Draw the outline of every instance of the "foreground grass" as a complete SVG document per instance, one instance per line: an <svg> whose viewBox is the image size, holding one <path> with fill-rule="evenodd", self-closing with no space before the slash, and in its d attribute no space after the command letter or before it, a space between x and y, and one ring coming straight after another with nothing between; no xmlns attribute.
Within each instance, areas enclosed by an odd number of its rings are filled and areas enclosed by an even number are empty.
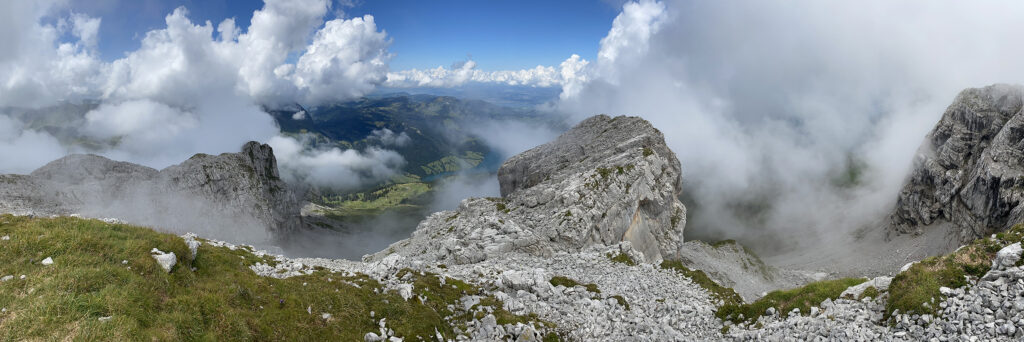
<svg viewBox="0 0 1024 342"><path fill-rule="evenodd" d="M794 308L800 309L800 313L809 313L811 306L816 306L826 299L837 299L841 293L849 287L865 282L866 278L842 278L844 279L829 280L814 282L802 287L794 289L773 291L752 303L747 304L741 303L732 303L721 306L716 313L716 316L724 320L730 320L736 323L747 321L755 321L769 308L775 308L783 317L787 317Z"/></svg>
<svg viewBox="0 0 1024 342"><path fill-rule="evenodd" d="M934 314L938 313L937 304L942 298L940 287L956 288L969 285L967 278L978 279L989 271L993 258L1000 249L1011 244L1024 241L1024 225L1017 225L1007 231L996 234L995 238L978 239L954 252L943 256L927 258L915 264L905 271L895 276L889 288L889 295L886 305L886 318L890 317L895 310L901 313Z"/></svg>
<svg viewBox="0 0 1024 342"><path fill-rule="evenodd" d="M200 246L197 258L190 262L188 249L179 237L139 227L73 218L34 219L4 215L0 217L0 236L9 235L10 240L0 241L0 277L14 274L14 279L0 283L0 306L7 311L0 314L0 340L289 340L361 341L365 333L378 331L378 320L387 317L387 326L408 340L429 339L439 332L448 339L455 338L453 328L473 316L451 311L465 294L479 294L479 289L448 277L443 284L435 274L412 272L402 276L414 283L414 296L426 297L425 304L416 298L406 301L365 275L344 276L321 269L309 275L280 279L256 276L248 267L257 262L273 262L241 249L231 250L206 244ZM149 255L152 248L174 252L178 257L178 263L171 273L164 272ZM489 310L494 311L505 321L537 321L533 318L502 313L500 302L492 301ZM54 265L42 265L40 261L48 257L54 260ZM455 317L447 323L444 317Z"/></svg>

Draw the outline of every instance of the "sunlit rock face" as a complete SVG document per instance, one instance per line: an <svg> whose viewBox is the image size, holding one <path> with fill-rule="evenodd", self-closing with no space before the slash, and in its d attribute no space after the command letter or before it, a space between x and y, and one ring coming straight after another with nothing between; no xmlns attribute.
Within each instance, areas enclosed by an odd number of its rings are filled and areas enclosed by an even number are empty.
<svg viewBox="0 0 1024 342"><path fill-rule="evenodd" d="M924 226L940 221L950 221L961 228L960 240L964 240L1002 230L1024 221L1024 129L1024 86L998 84L982 88L963 90L948 108L937 125L927 137L914 161L914 168L899 196L897 205L891 216L895 229L901 232L917 232Z"/></svg>
<svg viewBox="0 0 1024 342"><path fill-rule="evenodd" d="M678 197L682 190L679 161L665 143L662 133L645 120L635 117L597 115L586 120L553 141L512 157L503 164L498 173L502 198L472 198L463 201L457 210L435 213L420 224L412 238L398 242L368 259L379 259L391 253L462 263L478 262L511 251L518 251L539 255L578 251L593 245L614 245L627 241L648 263L675 257L683 240L686 212Z"/></svg>

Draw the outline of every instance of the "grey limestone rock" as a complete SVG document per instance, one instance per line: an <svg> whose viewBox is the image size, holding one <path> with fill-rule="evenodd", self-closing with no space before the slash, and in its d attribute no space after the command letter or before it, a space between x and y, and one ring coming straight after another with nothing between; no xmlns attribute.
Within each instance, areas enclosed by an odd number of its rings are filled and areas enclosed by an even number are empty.
<svg viewBox="0 0 1024 342"><path fill-rule="evenodd" d="M512 157L502 165L498 174L502 198L475 198L464 200L457 210L435 213L419 224L412 238L395 243L390 248L366 259L378 260L391 253L448 261L460 264L473 263L514 250L537 255L578 251L593 245L611 246L626 241L649 262L656 263L667 258L675 258L683 240L686 210L678 199L682 189L679 162L664 142L663 134L645 120L635 117L598 115L585 120L553 141Z"/></svg>
<svg viewBox="0 0 1024 342"><path fill-rule="evenodd" d="M92 217L117 217L131 223L156 226L167 229L198 232L204 235L225 238L247 237L250 243L283 237L302 226L299 201L279 176L272 150L268 145L250 142L243 146L241 153L226 153L216 156L198 154L184 162L159 171L136 164L114 161L97 155L70 155L49 163L27 175L0 175L0 212L20 214L51 215L81 214Z"/></svg>
<svg viewBox="0 0 1024 342"><path fill-rule="evenodd" d="M982 88L963 90L948 108L935 128L930 132L915 158L913 170L900 193L896 207L890 217L895 229L900 232L918 232L921 228L937 221L949 221L960 227L962 243L1024 221L1024 116L1024 86L998 84Z"/></svg>

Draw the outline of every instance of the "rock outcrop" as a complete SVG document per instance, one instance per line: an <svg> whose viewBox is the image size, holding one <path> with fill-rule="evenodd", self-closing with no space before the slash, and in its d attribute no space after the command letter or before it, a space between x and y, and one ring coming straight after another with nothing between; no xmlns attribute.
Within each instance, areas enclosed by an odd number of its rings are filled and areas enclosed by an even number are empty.
<svg viewBox="0 0 1024 342"><path fill-rule="evenodd" d="M641 118L620 116L615 118L600 115L585 120L553 141L512 157L502 165L498 174L502 197L466 199L457 210L435 213L419 224L412 238L395 243L386 250L367 258L374 261L392 253L463 264L478 262L513 250L543 256L561 252L576 252L593 245L611 246L626 241L650 263L675 257L683 239L685 208L678 200L681 190L680 163L665 143L662 133Z"/></svg>
<svg viewBox="0 0 1024 342"><path fill-rule="evenodd" d="M1024 222L1024 128L1024 87L1000 84L978 89L964 89L947 109L939 123L927 137L914 162L914 169L899 195L897 205L891 216L892 225L900 232L919 232L922 227L941 220L952 222L961 228L960 240L964 241L1008 228L1014 224Z"/></svg>
<svg viewBox="0 0 1024 342"><path fill-rule="evenodd" d="M301 227L300 206L297 198L279 176L272 149L267 145L251 142L244 145L240 153L226 153L216 156L198 154L184 162L159 171L136 164L114 161L97 155L70 155L52 162L26 175L0 175L0 213L48 215L79 214L96 217L117 217L131 223L156 226L167 229L196 231L208 236L237 239L256 244L274 237L286 237L286 233Z"/></svg>

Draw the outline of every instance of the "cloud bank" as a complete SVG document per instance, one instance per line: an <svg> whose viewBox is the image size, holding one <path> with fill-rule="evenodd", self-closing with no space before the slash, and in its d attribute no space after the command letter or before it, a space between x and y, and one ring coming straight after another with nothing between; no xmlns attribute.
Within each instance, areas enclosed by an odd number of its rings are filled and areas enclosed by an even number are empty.
<svg viewBox="0 0 1024 342"><path fill-rule="evenodd" d="M700 204L688 226L688 235L704 228L726 233L716 237L754 240L769 235L792 241L800 236L824 236L854 229L882 219L893 203L917 147L959 90L999 82L1024 83L1024 65L1015 59L1024 51L1024 45L1014 43L1018 32L1024 32L1024 5L999 2L911 1L822 2L803 1L785 6L761 1L709 2L675 0L628 2L601 43L597 60L584 67L585 79L564 88L558 107L581 118L598 113L640 115L659 127L682 162L687 193Z"/></svg>
<svg viewBox="0 0 1024 342"><path fill-rule="evenodd" d="M531 69L515 70L487 71L477 69L477 63L472 60L468 60L456 63L448 68L440 66L436 68L423 70L414 69L391 72L387 74L385 86L399 88L428 87L455 87L473 83L489 83L513 86L556 87L578 81L583 68L588 62L574 54L556 68L552 66L543 66L539 65Z"/></svg>

